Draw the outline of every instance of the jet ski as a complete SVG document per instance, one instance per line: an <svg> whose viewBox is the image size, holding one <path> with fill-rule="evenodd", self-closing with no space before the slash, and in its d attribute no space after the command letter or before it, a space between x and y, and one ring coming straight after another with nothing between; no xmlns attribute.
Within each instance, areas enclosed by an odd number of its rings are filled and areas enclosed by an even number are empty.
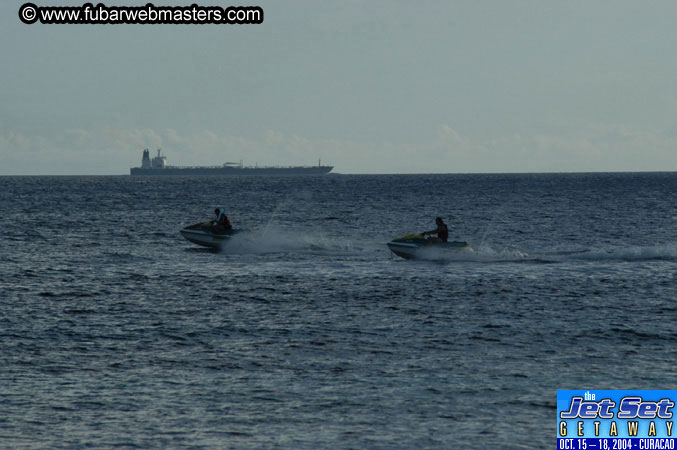
<svg viewBox="0 0 677 450"><path fill-rule="evenodd" d="M227 230L223 233L217 233L213 231L213 222L204 222L185 227L180 232L185 239L196 244L213 248L220 248L231 240L234 235L242 230L233 229Z"/></svg>
<svg viewBox="0 0 677 450"><path fill-rule="evenodd" d="M458 251L469 246L467 242L463 241L454 241L431 243L421 234L410 234L393 240L387 243L388 248L396 255L406 259L411 259L423 257L427 254L440 255L439 252Z"/></svg>

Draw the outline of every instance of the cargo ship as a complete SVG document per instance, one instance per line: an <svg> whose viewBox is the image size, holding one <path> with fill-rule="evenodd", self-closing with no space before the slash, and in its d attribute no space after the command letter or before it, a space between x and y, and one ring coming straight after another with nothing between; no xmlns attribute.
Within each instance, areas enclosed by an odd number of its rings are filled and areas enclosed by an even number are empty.
<svg viewBox="0 0 677 450"><path fill-rule="evenodd" d="M291 166L287 167L279 166L244 166L241 162L237 163L227 162L220 166L169 166L166 162L166 157L162 154L160 149L157 150L157 155L151 159L149 150L144 148L142 159L141 167L135 167L130 169L130 176L144 176L149 175L154 176L158 175L163 176L179 176L212 175L217 176L228 175L321 175L329 173L333 168L333 166L322 166L320 160L317 166Z"/></svg>

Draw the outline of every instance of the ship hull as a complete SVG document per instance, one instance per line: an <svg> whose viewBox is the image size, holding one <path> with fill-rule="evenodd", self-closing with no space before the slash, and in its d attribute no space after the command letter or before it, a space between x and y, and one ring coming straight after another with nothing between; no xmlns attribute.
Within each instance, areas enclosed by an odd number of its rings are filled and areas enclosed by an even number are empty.
<svg viewBox="0 0 677 450"><path fill-rule="evenodd" d="M241 168L239 167L168 167L160 168L130 168L130 176L237 176L246 176L255 175L259 176L310 175L323 175L329 173L333 168L333 166L297 167L264 167L266 168L248 167Z"/></svg>

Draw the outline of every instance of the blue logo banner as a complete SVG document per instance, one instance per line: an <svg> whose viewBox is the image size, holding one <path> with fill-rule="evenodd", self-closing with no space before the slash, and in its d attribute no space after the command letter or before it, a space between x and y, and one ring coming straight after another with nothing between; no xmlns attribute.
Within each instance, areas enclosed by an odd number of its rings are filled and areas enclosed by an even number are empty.
<svg viewBox="0 0 677 450"><path fill-rule="evenodd" d="M618 448L617 440L628 440L621 448L674 448L676 431L673 427L673 421L677 396L677 391L673 390L557 390L557 428L558 448L582 448L579 442L571 441L583 439L587 443L586 447L605 449L603 439L611 439L605 443L612 448Z"/></svg>

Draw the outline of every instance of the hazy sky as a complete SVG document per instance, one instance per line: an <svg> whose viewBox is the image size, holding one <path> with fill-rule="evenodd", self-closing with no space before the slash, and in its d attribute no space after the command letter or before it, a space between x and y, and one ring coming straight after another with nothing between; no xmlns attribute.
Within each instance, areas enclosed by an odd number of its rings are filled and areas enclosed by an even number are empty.
<svg viewBox="0 0 677 450"><path fill-rule="evenodd" d="M536 1L275 0L246 2L196 1L199 5L260 5L266 14L262 25L26 25L18 19L21 0L0 3L0 175L43 174L128 174L130 167L140 165L142 149L161 147L172 165L216 165L230 160L262 165L313 165L320 159L340 173L521 172L677 170L677 4L674 0ZM40 6L78 6L86 3L69 0L32 1ZM145 0L105 1L107 5L144 5ZM184 6L194 1L156 0L155 5Z"/></svg>

